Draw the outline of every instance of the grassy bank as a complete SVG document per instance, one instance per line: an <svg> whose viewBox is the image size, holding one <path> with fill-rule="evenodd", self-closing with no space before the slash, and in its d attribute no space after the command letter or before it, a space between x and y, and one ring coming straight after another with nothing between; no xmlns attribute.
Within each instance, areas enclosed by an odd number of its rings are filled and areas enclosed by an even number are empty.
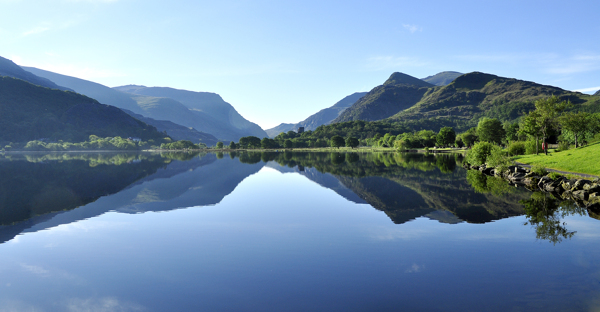
<svg viewBox="0 0 600 312"><path fill-rule="evenodd" d="M526 155L513 157L514 160L518 162L533 165L540 165L547 168L565 171L595 175L600 175L600 164L598 157L600 154L600 142L583 147L559 152L550 152L547 156L542 153L538 155Z"/></svg>

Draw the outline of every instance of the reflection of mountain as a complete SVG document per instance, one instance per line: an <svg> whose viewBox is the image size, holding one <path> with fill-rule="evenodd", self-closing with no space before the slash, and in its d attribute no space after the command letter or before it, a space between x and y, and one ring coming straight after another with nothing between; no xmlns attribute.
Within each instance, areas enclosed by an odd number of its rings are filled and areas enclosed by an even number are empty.
<svg viewBox="0 0 600 312"><path fill-rule="evenodd" d="M351 201L360 202L345 195L351 192L375 208L386 213L394 223L400 224L422 216L446 223L457 223L461 220L473 223L482 223L522 214L523 210L518 201L526 197L526 193L518 190L502 196L477 193L465 179L466 173L462 168L456 166L454 156L443 155L435 156L425 156L421 154L363 154L353 162L346 162L342 164L334 164L334 160L340 158L334 153L309 158L298 154L298 156L281 154L275 161L288 166L302 166L306 177L325 187L330 188ZM270 165L281 171L298 170L274 165ZM326 179L330 179L329 183L322 183Z"/></svg>
<svg viewBox="0 0 600 312"><path fill-rule="evenodd" d="M250 165L244 164L235 159L222 159L218 161L215 154L209 154L202 157L195 157L186 161L171 161L156 155L151 159L146 159L118 166L102 166L90 167L86 162L80 161L33 163L22 161L0 162L0 169L8 169L14 175L0 175L0 184L4 194L11 194L1 198L2 204L0 211L9 217L2 216L3 224L14 224L0 227L0 243L9 240L19 233L36 231L97 216L112 210L127 213L136 213L150 211L163 211L186 207L213 205L218 203L236 187L245 178L259 171L263 167L262 163ZM15 196L20 187L28 184L33 185L21 191L22 196ZM61 171L78 173L58 178ZM43 173L37 181L35 172ZM29 202L44 203L34 207ZM41 211L37 206L45 208ZM13 173L20 170L21 174ZM24 183L19 185L21 179Z"/></svg>
<svg viewBox="0 0 600 312"><path fill-rule="evenodd" d="M281 166L274 162L270 162L266 165L283 173L293 172L294 173L298 173L307 177L307 178L325 188L330 189L346 199L355 203L362 204L366 204L368 203L347 187L334 175L327 173L322 173L314 168L303 168L300 171L298 167L291 168L286 166Z"/></svg>

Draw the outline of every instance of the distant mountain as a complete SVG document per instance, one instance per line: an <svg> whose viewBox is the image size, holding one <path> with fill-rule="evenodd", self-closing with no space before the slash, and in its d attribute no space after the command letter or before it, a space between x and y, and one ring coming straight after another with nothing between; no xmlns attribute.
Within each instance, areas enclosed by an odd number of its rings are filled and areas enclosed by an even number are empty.
<svg viewBox="0 0 600 312"><path fill-rule="evenodd" d="M261 138L267 136L266 132L256 124L247 120L238 113L232 105L224 101L218 94L207 92L197 92L164 87L149 87L132 85L116 87L114 89L124 92L147 96L169 98L173 99L181 103L194 112L207 114L218 121L248 135L256 136Z"/></svg>
<svg viewBox="0 0 600 312"><path fill-rule="evenodd" d="M46 88L18 79L10 77L0 77L0 142L26 142L32 140L44 138L77 142L85 141L92 134L102 137L139 137L145 140L162 138L165 136L154 128L130 116L116 107L102 104L91 98L72 92Z"/></svg>
<svg viewBox="0 0 600 312"><path fill-rule="evenodd" d="M229 123L225 123L215 118L204 112L190 109L180 102L171 98L149 96L132 94L113 89L100 84L31 67L22 67L26 70L64 86L71 88L77 92L98 100L99 102L116 106L155 120L166 120L182 126L195 128L198 131L211 134L221 140L237 140L241 137L255 134L255 132L234 127Z"/></svg>
<svg viewBox="0 0 600 312"><path fill-rule="evenodd" d="M404 85L422 87L432 87L433 84L406 74L398 72L394 72L387 80L383 85L385 86L390 85Z"/></svg>
<svg viewBox="0 0 600 312"><path fill-rule="evenodd" d="M296 131L298 128L298 124L288 123L281 123L281 124L273 128L265 130L269 137L273 138L277 136L279 134L283 132L287 133L289 131Z"/></svg>
<svg viewBox="0 0 600 312"><path fill-rule="evenodd" d="M208 146L215 146L219 140L215 137L213 135L195 130L194 128L182 126L174 123L170 121L162 120L158 120L143 116L139 114L134 113L125 109L121 109L127 113L131 116L139 120L144 122L149 125L156 127L158 131L162 132L166 132L169 136L175 140L188 140L194 142L200 142L205 144Z"/></svg>
<svg viewBox="0 0 600 312"><path fill-rule="evenodd" d="M289 124L283 123L273 128L266 130L267 134L271 137L275 137L282 132L287 132L291 130L296 130L300 127L304 127L305 131L314 130L319 126L329 124L345 110L365 95L368 94L365 92L357 92L345 97L332 106L321 110L302 121L296 124Z"/></svg>
<svg viewBox="0 0 600 312"><path fill-rule="evenodd" d="M599 90L595 93L593 94L596 96L600 96L600 90Z"/></svg>
<svg viewBox="0 0 600 312"><path fill-rule="evenodd" d="M396 72L392 74L384 84L374 88L335 119L333 123L356 120L372 121L384 119L412 106L418 102L425 94L429 89L435 87L434 85L414 77L401 73Z"/></svg>
<svg viewBox="0 0 600 312"><path fill-rule="evenodd" d="M429 83L439 86L443 86L447 85L460 76L464 74L461 73L452 71L444 71L432 76L428 76L428 77L421 79Z"/></svg>
<svg viewBox="0 0 600 312"><path fill-rule="evenodd" d="M0 76L6 76L15 78L23 80L39 86L66 91L72 91L72 90L58 85L53 82L49 80L35 75L29 72L24 70L13 62L12 61L2 57L0 57Z"/></svg>

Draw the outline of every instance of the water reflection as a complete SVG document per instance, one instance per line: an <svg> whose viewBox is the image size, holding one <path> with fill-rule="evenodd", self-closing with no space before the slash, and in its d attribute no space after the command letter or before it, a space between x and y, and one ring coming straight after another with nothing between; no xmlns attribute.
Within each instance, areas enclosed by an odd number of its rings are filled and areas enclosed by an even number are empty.
<svg viewBox="0 0 600 312"><path fill-rule="evenodd" d="M34 231L99 215L112 210L124 213L140 213L148 211L162 211L188 207L215 205L234 190L241 181L266 166L284 173L292 172L297 173L355 203L368 205L383 212L397 225L422 217L453 225L461 222L484 223L504 218L526 214L529 223L536 228L537 237L556 243L574 235L561 221L566 215L587 212L574 205L511 186L503 180L484 175L477 171L466 171L461 167L462 157L457 154L350 153L268 152L240 152L226 153L120 153L8 154L0 157L0 226L0 240L5 241L22 231Z"/></svg>

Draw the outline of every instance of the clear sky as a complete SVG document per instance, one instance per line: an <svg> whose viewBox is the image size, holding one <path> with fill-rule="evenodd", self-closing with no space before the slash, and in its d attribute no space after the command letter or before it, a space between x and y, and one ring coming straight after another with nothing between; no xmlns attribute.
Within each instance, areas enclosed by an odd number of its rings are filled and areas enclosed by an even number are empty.
<svg viewBox="0 0 600 312"><path fill-rule="evenodd" d="M210 0L181 1L127 0L0 0L0 56L11 59L20 65L32 66L101 83L110 87L128 84L169 87L218 93L245 117L266 129L283 122L298 122L354 92L367 91L384 82L392 72L398 71L421 78L446 70L463 72L480 71L589 93L600 89L600 1L505 1L394 1L260 0L246 1Z"/></svg>

